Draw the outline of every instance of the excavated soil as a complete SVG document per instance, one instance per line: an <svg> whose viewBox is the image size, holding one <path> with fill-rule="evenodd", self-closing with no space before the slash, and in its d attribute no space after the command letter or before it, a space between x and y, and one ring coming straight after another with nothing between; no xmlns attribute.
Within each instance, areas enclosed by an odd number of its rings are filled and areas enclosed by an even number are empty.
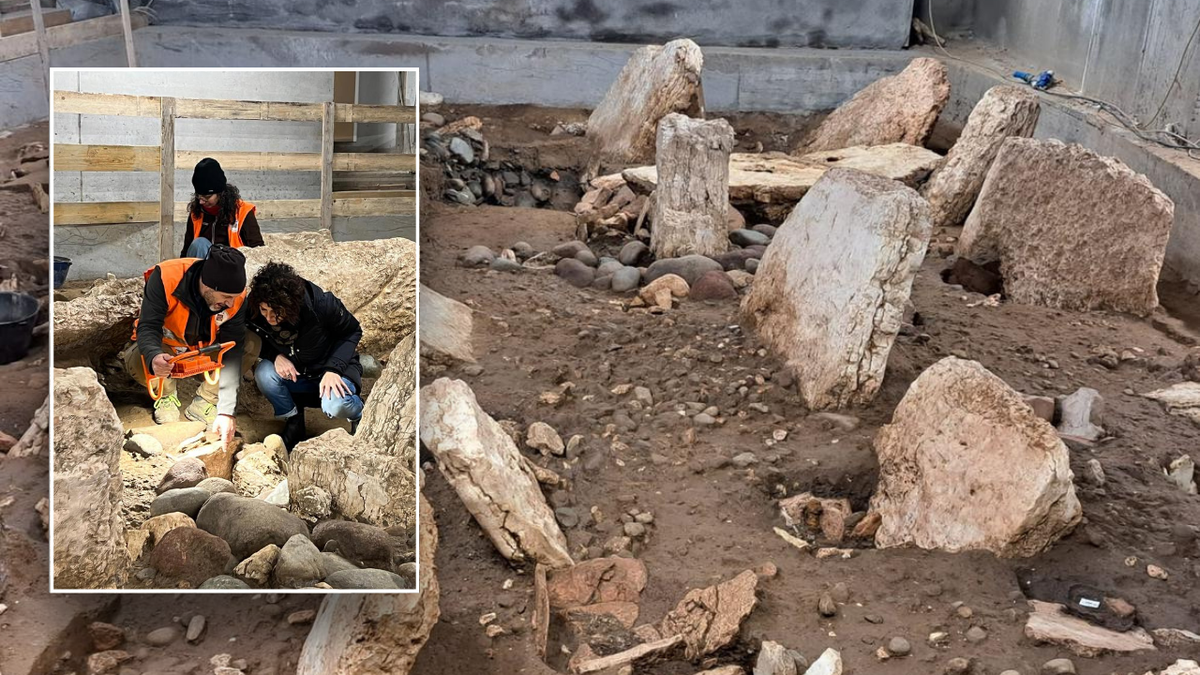
<svg viewBox="0 0 1200 675"><path fill-rule="evenodd" d="M1144 627L1195 629L1200 625L1199 498L1183 493L1162 475L1165 464L1189 451L1195 459L1200 427L1137 395L1183 380L1180 367L1197 342L1185 322L1163 315L1147 321L1116 314L1068 312L1003 303L998 306L942 281L945 258L928 257L914 285L915 326L900 335L891 353L885 384L873 405L850 411L862 424L852 432L831 429L809 415L793 387L780 387L780 363L739 327L737 302L689 302L661 315L625 309L616 293L574 288L549 272L508 273L460 268L455 259L473 244L499 250L523 240L541 252L575 237L573 216L557 210L422 204L421 235L422 283L475 309L474 347L479 366L422 373L423 385L443 375L468 381L484 409L498 420L550 423L564 438L581 433L586 439L577 462L530 457L570 479L571 489L545 492L552 506L602 513L600 524L564 529L573 549L600 546L620 529L619 515L634 507L655 515L646 541L633 547L650 572L638 623L657 622L688 591L773 562L779 575L759 582L759 601L735 645L704 665L738 664L750 669L760 640L776 640L814 660L827 646L841 651L849 673L937 673L953 657L974 659L976 672L1037 672L1050 658L1073 657L1081 672L1145 672L1197 654L1182 648L1092 660L1076 658L1063 648L1036 645L1023 636L1027 597L1065 603L1067 587L1083 582L1135 604ZM1098 458L1108 477L1102 488L1076 480L1086 520L1044 555L1025 560L1000 560L989 554L862 549L850 559L818 559L794 549L771 531L782 523L774 502L782 491L849 498L857 511L865 508L878 475L871 440L920 372L948 354L977 360L1021 392L1055 397L1089 386L1103 394L1109 440L1071 452L1072 470L1081 477L1089 459ZM413 671L422 675L453 672L548 673L530 645L531 571L512 568L494 549L436 469L427 463L427 495L436 510L441 542L437 557L442 616ZM554 122L571 121L574 111L452 108L445 116L478 115L494 155L545 156L549 144L565 165L583 166L583 139L546 137ZM696 431L694 444L686 441L690 420L673 413L674 405L692 401L718 406L723 423ZM653 415L639 416L609 390L621 383L649 387L654 399ZM818 597L840 581L849 586L850 599L831 620L817 613ZM910 641L913 655L880 664L874 651L895 635ZM615 450L604 429L622 409L638 423ZM637 667L637 674L689 675L703 668L675 661ZM1099 346L1136 355L1111 370L1087 360ZM540 402L538 395L568 381L576 385L567 401L556 409ZM493 611L508 633L489 640L478 617ZM567 655L557 652L552 629L550 665L562 673ZM750 450L759 462L739 469L728 460ZM969 643L964 634L973 625L987 630L986 640ZM1148 562L1168 570L1166 582L1146 576ZM939 630L950 634L946 643L931 646L926 637ZM788 431L785 441L770 444L776 430ZM970 619L959 615L958 602L970 608Z"/></svg>

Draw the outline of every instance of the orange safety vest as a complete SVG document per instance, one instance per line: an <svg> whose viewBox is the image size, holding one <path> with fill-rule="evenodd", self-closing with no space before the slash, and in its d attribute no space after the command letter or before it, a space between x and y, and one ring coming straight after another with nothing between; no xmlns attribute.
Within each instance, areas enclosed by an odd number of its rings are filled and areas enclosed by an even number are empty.
<svg viewBox="0 0 1200 675"><path fill-rule="evenodd" d="M177 298L174 294L184 275L191 266L202 260L195 258L182 258L164 261L148 269L144 274L144 278L147 282L156 268L160 270L168 307L163 326L163 342L177 355L193 349L210 345L216 341L219 326L238 312L246 297L245 291L238 295L232 307L214 315L211 320L209 335L206 341L202 339L199 345L191 346L186 343L186 333L190 312L189 308ZM137 321L135 321L132 340L137 341Z"/></svg>
<svg viewBox="0 0 1200 675"><path fill-rule="evenodd" d="M235 220L228 225L229 231L229 245L233 248L240 248L244 246L243 242L240 235L241 226L248 214L255 210L255 205L239 199ZM193 239L201 237L201 233L203 222L203 212L199 215L191 215L191 223L193 230Z"/></svg>

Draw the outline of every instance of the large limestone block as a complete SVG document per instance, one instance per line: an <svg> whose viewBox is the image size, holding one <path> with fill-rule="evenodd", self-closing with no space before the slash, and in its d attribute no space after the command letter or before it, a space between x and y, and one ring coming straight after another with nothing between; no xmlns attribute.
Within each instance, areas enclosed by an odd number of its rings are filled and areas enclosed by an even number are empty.
<svg viewBox="0 0 1200 675"><path fill-rule="evenodd" d="M358 351L383 359L402 338L416 329L416 244L408 239L396 238L366 241L334 242L326 229L318 232L266 235L264 247L244 248L248 280L268 261L284 262L293 266L299 275L337 296L361 324L363 334Z"/></svg>
<svg viewBox="0 0 1200 675"><path fill-rule="evenodd" d="M315 486L330 495L332 513L337 517L385 527L398 526L407 529L414 527L416 518L415 437L415 335L409 335L392 348L387 363L366 403L356 435L351 436L343 429L335 429L298 444L289 458L288 487L292 509L303 511L301 504Z"/></svg>
<svg viewBox="0 0 1200 675"><path fill-rule="evenodd" d="M68 301L56 301L53 308L54 350L56 358L66 362L78 362L91 356L102 357L116 353L129 339L140 310L144 281L140 278L99 280L81 296Z"/></svg>
<svg viewBox="0 0 1200 675"><path fill-rule="evenodd" d="M777 232L759 267L752 290L742 303L742 316L766 344L783 357L796 374L802 396L811 409L826 409L870 402L882 382L890 348L900 328L903 310L915 275L923 259L930 233L927 204L915 191L896 182L855 171L838 169L829 171L804 198Z"/></svg>
<svg viewBox="0 0 1200 675"><path fill-rule="evenodd" d="M420 426L421 440L437 458L439 468L465 505L503 556L514 561L536 561L553 568L570 566L573 562L568 552L567 542L541 492L536 477L512 439L498 423L480 408L470 387L462 381L441 378L421 389Z"/></svg>
<svg viewBox="0 0 1200 675"><path fill-rule="evenodd" d="M434 561L438 540L438 533L432 508L422 494L420 498L419 581L416 593L390 594L327 594L303 646L296 675L408 675L439 617L439 585Z"/></svg>
<svg viewBox="0 0 1200 675"><path fill-rule="evenodd" d="M1103 157L1083 147L1054 140L1010 138L1004 142L984 182L977 201L966 222L958 248L959 255L981 264L999 260L1006 294L1016 302L1072 310L1108 309L1147 316L1158 304L1156 288L1173 219L1174 203L1146 179L1115 158Z"/></svg>
<svg viewBox="0 0 1200 675"><path fill-rule="evenodd" d="M1032 137L1041 111L1038 96L1026 87L1004 85L990 88L972 111L960 136L946 157L945 163L935 172L926 185L923 194L930 203L934 228L958 226L965 220L1004 141L1011 137Z"/></svg>
<svg viewBox="0 0 1200 675"><path fill-rule="evenodd" d="M54 582L57 589L122 587L127 580L128 562L124 522L121 513L122 480L119 465L123 442L123 428L114 407L90 368L54 369L54 511Z"/></svg>
<svg viewBox="0 0 1200 675"><path fill-rule="evenodd" d="M703 118L703 97L701 79L703 56L699 47L689 39L678 39L661 46L646 46L634 52L603 99L588 118L586 135L592 152L589 174L594 176L601 163L625 164L653 159L659 121L669 113L676 112Z"/></svg>
<svg viewBox="0 0 1200 675"><path fill-rule="evenodd" d="M729 157L734 144L734 130L726 120L697 120L673 112L662 119L658 130L656 162L659 185L656 195L650 246L657 257L664 258L695 254L712 256L725 252L729 246L727 219L729 208Z"/></svg>
<svg viewBox="0 0 1200 675"><path fill-rule="evenodd" d="M460 362L473 363L472 336L473 325L472 310L464 304L446 297L422 284L420 288L421 321L419 328L421 358L440 365L450 365Z"/></svg>
<svg viewBox="0 0 1200 675"><path fill-rule="evenodd" d="M882 519L874 540L879 548L910 545L948 551L989 550L1003 557L1027 557L1040 553L1073 528L1081 519L1081 508L1075 494L1067 449L1049 423L1037 416L1018 393L977 362L948 357L928 368L916 379L896 409L892 423L883 427L874 441L881 476L870 506Z"/></svg>
<svg viewBox="0 0 1200 675"><path fill-rule="evenodd" d="M901 73L878 80L860 91L830 114L796 149L797 153L834 150L859 145L882 145L896 142L924 146L939 115L949 98L950 86L946 67L938 60L923 57L914 59Z"/></svg>

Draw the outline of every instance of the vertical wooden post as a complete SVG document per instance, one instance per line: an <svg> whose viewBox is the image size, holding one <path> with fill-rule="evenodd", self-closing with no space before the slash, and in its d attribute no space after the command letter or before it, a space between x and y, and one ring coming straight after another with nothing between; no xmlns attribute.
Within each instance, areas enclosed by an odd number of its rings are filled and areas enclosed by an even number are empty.
<svg viewBox="0 0 1200 675"><path fill-rule="evenodd" d="M161 127L160 150L161 154L160 179L159 261L177 257L174 247L174 229L175 139L175 116L176 102L173 97L162 97L161 102Z"/></svg>
<svg viewBox="0 0 1200 675"><path fill-rule="evenodd" d="M128 67L133 68L137 67L133 38L133 32L131 22L131 15L129 7L129 0L120 0L119 4L119 8L121 16L126 50Z"/></svg>
<svg viewBox="0 0 1200 675"><path fill-rule="evenodd" d="M334 114L335 104L331 101L324 103L322 127L321 176L321 228L332 231L332 201L334 132L335 118Z"/></svg>
<svg viewBox="0 0 1200 675"><path fill-rule="evenodd" d="M50 58L43 15L42 13L41 0L30 0L31 12L35 30L37 35L37 41L39 53L43 68L44 81L47 91L48 101L51 95L50 88Z"/></svg>

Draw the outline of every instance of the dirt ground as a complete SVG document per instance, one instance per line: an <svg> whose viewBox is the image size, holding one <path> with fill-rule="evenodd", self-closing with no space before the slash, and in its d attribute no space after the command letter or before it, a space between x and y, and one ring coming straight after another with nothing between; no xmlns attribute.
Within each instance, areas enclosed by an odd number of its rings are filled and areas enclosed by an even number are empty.
<svg viewBox="0 0 1200 675"><path fill-rule="evenodd" d="M475 309L474 344L481 371L422 372L423 385L442 375L467 380L483 408L498 420L550 423L562 436L585 435L585 451L575 464L556 460L550 466L571 481L572 489L547 495L552 506L573 506L610 515L602 524L565 530L572 547L598 545L616 533L613 517L634 506L655 515L648 543L635 551L650 571L638 623L656 622L689 591L771 562L779 576L761 581L757 607L743 626L741 641L716 660L751 668L759 640L773 639L814 659L828 646L841 651L849 673L937 673L951 657L973 658L976 673L1036 672L1051 658L1072 657L1081 673L1143 673L1197 653L1179 649L1086 660L1055 647L1035 645L1022 636L1027 597L1063 603L1068 586L1084 582L1135 604L1144 627L1195 629L1200 625L1199 554L1194 527L1200 520L1200 501L1166 481L1162 468L1181 454L1197 452L1200 428L1136 394L1181 381L1181 361L1197 348L1192 327L1163 315L1147 321L1116 314L1067 312L1005 303L993 308L941 279L945 258L929 257L916 280L912 299L920 324L896 340L881 394L871 406L851 411L862 423L855 431L831 430L808 414L793 388L780 387L780 364L738 327L737 302L690 302L662 315L623 310L617 294L573 287L549 272L514 274L461 268L455 258L473 244L500 250L522 240L541 251L574 238L573 217L556 210L423 204L421 227L422 283ZM1088 385L1102 392L1110 440L1071 454L1072 469L1080 477L1089 459L1098 458L1108 477L1103 488L1076 481L1085 519L1073 534L1033 560L1001 560L984 553L954 555L913 550L860 550L850 560L819 560L796 551L771 532L780 523L775 490L850 498L857 511L865 508L878 474L871 441L920 371L950 354L977 360L1021 392L1055 397ZM455 672L550 673L533 653L528 633L532 586L528 571L511 568L496 552L435 469L425 490L437 513L441 544L437 555L442 615L413 672L425 675ZM573 121L577 111L461 108L440 111L448 118L477 114L496 158L558 157L562 168L582 165L582 139L545 137L554 122ZM622 439L629 448L613 451L603 431L625 404L609 390L625 382L650 388L656 404ZM673 413L674 404L694 401L718 406L725 423L698 431L694 444L684 440L690 421ZM850 599L831 620L817 613L818 596L840 581L849 585ZM1134 351L1138 357L1112 370L1087 362L1094 347ZM895 635L913 644L912 656L880 663L873 652ZM577 385L569 401L556 409L540 403L537 397L565 380ZM689 675L701 668L678 661L638 667L635 673ZM509 633L489 640L478 618L493 611ZM740 138L764 138L758 120L733 120ZM731 465L729 459L749 450L761 461L746 470ZM1146 576L1147 562L1169 570L1166 582ZM1166 286L1164 296L1196 302L1188 290ZM965 632L974 625L987 630L983 642L967 642ZM949 640L934 647L925 638L935 631L949 632ZM551 654L551 666L564 671L566 654ZM787 440L770 445L773 431L787 430ZM971 608L970 619L958 614L957 602Z"/></svg>

